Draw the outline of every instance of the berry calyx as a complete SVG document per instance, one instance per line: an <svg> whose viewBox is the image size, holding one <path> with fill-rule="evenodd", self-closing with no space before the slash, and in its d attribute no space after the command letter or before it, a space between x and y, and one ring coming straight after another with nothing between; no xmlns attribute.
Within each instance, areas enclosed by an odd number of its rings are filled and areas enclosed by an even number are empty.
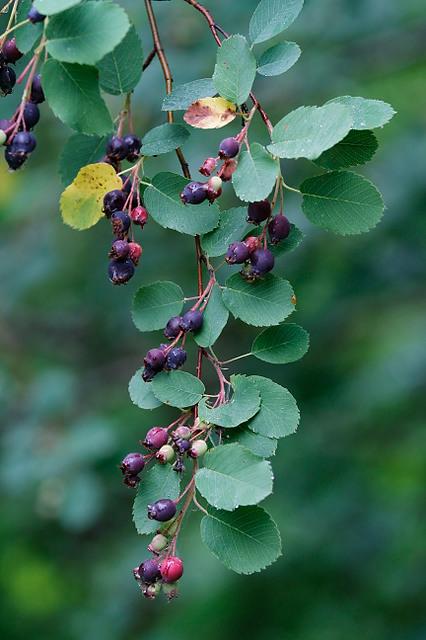
<svg viewBox="0 0 426 640"><path fill-rule="evenodd" d="M145 207L139 205L137 206L131 210L130 214L131 220L132 218L133 223L143 228L148 219L148 213Z"/></svg>
<svg viewBox="0 0 426 640"><path fill-rule="evenodd" d="M27 102L24 107L23 114L23 118L25 125L27 129L32 129L38 122L40 118L40 112L37 104L31 102Z"/></svg>
<svg viewBox="0 0 426 640"><path fill-rule="evenodd" d="M120 285L125 284L133 277L135 270L134 264L131 260L128 259L124 260L111 260L108 267L108 275L111 282L115 285Z"/></svg>
<svg viewBox="0 0 426 640"><path fill-rule="evenodd" d="M116 136L112 136L107 144L106 151L108 157L116 161L120 161L125 159L129 151L128 147L123 138Z"/></svg>
<svg viewBox="0 0 426 640"><path fill-rule="evenodd" d="M240 149L240 145L236 139L231 137L225 139L220 143L219 150L219 157L222 159L229 159L233 158L238 154Z"/></svg>
<svg viewBox="0 0 426 640"><path fill-rule="evenodd" d="M249 250L247 246L244 242L234 242L229 245L226 255L225 259L228 264L241 264L245 262L249 257Z"/></svg>
<svg viewBox="0 0 426 640"><path fill-rule="evenodd" d="M11 93L13 88L16 83L16 76L15 72L13 68L9 66L0 67L0 91L3 95L7 95Z"/></svg>
<svg viewBox="0 0 426 640"><path fill-rule="evenodd" d="M152 427L147 433L145 438L143 442L144 446L150 449L158 450L167 443L169 437L167 429L159 427Z"/></svg>
<svg viewBox="0 0 426 640"><path fill-rule="evenodd" d="M165 464L169 463L173 461L175 457L175 452L172 446L167 444L165 444L158 450L156 454L156 458L159 462L161 464Z"/></svg>
<svg viewBox="0 0 426 640"><path fill-rule="evenodd" d="M35 24L44 21L46 16L38 12L36 8L32 5L31 7L27 14L27 18L31 23Z"/></svg>
<svg viewBox="0 0 426 640"><path fill-rule="evenodd" d="M126 259L129 255L129 243L125 240L116 240L112 245L111 250L109 253L109 257L113 258L116 260L121 260Z"/></svg>
<svg viewBox="0 0 426 640"><path fill-rule="evenodd" d="M139 566L137 570L138 575L139 579L148 584L152 584L161 578L161 574L158 562L156 559L148 559Z"/></svg>
<svg viewBox="0 0 426 640"><path fill-rule="evenodd" d="M167 369L175 370L181 367L185 362L187 358L187 354L185 350L181 347L175 347L169 352L167 356L166 365Z"/></svg>
<svg viewBox="0 0 426 640"><path fill-rule="evenodd" d="M203 440L195 440L192 444L190 449L188 453L190 457L194 458L198 458L203 456L207 451L208 447L207 443Z"/></svg>
<svg viewBox="0 0 426 640"><path fill-rule="evenodd" d="M170 520L175 516L176 512L176 506L173 500L169 499L161 499L148 506L148 518L151 519L162 522L166 522Z"/></svg>
<svg viewBox="0 0 426 640"><path fill-rule="evenodd" d="M157 554L163 550L168 546L168 540L163 534L159 533L153 537L148 547L148 551L152 553L157 553Z"/></svg>
<svg viewBox="0 0 426 640"><path fill-rule="evenodd" d="M136 452L127 454L121 463L120 468L123 474L137 475L142 471L145 465L144 456L140 453Z"/></svg>
<svg viewBox="0 0 426 640"><path fill-rule="evenodd" d="M41 82L41 78L40 74L36 74L33 79L31 87L30 97L30 101L34 103L39 104L45 101L45 96L42 87Z"/></svg>
<svg viewBox="0 0 426 640"><path fill-rule="evenodd" d="M130 135L125 136L123 140L127 148L128 152L126 158L130 162L135 162L139 157L142 144L141 139L137 136L133 134L128 134Z"/></svg>
<svg viewBox="0 0 426 640"><path fill-rule="evenodd" d="M179 334L181 330L180 324L182 320L182 316L175 316L168 321L164 331L165 338L172 339L176 338Z"/></svg>
<svg viewBox="0 0 426 640"><path fill-rule="evenodd" d="M206 184L199 182L189 182L184 188L180 195L181 200L185 204L199 204L205 201L207 197L207 188Z"/></svg>
<svg viewBox="0 0 426 640"><path fill-rule="evenodd" d="M182 560L175 556L171 556L162 561L160 566L160 570L163 580L167 583L172 583L178 581L182 577L184 569Z"/></svg>
<svg viewBox="0 0 426 640"><path fill-rule="evenodd" d="M1 52L3 58L7 63L11 63L13 64L20 59L23 55L19 50L16 45L16 41L15 36L5 42L2 47Z"/></svg>
<svg viewBox="0 0 426 640"><path fill-rule="evenodd" d="M274 265L275 259L273 255L269 249L256 249L250 257L251 267L249 275L254 276L260 276L264 275L273 269Z"/></svg>
<svg viewBox="0 0 426 640"><path fill-rule="evenodd" d="M122 211L116 211L111 214L111 220L113 232L115 236L119 239L124 239L130 227L131 221L130 217L126 212Z"/></svg>
<svg viewBox="0 0 426 640"><path fill-rule="evenodd" d="M142 248L139 244L134 242L130 242L129 244L128 242L129 250L129 256L132 261L135 265L138 265L140 258L142 254Z"/></svg>
<svg viewBox="0 0 426 640"><path fill-rule="evenodd" d="M116 211L122 210L125 204L127 196L123 191L117 189L107 193L104 197L103 202L103 210L106 216L110 218L112 214Z"/></svg>
<svg viewBox="0 0 426 640"><path fill-rule="evenodd" d="M282 214L279 214L270 221L268 225L268 231L270 242L273 244L277 244L282 240L288 237L290 230L290 223L287 217Z"/></svg>
<svg viewBox="0 0 426 640"><path fill-rule="evenodd" d="M180 322L180 326L182 330L186 332L190 331L194 332L199 330L203 323L203 315L200 311L196 310L190 310L183 315Z"/></svg>
<svg viewBox="0 0 426 640"><path fill-rule="evenodd" d="M248 208L248 212L247 221L254 224L258 224L266 219L270 216L271 212L271 203L267 200L262 200L264 201L254 202L249 204Z"/></svg>

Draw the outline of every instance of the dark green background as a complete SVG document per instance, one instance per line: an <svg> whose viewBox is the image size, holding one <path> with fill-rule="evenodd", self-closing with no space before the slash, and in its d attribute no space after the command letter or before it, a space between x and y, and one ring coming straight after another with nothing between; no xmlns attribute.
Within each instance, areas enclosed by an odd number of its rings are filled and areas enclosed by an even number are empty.
<svg viewBox="0 0 426 640"><path fill-rule="evenodd" d="M173 604L145 602L133 581L130 570L144 558L147 540L138 537L131 521L132 493L121 484L117 464L153 424L161 424L168 416L143 412L130 404L126 386L148 347L159 342L159 335L140 334L132 324L129 311L132 294L139 285L158 279L174 279L194 296L195 270L192 240L149 224L143 233L144 256L131 285L113 289L106 277L110 231L105 221L83 234L64 227L57 209L61 187L57 174L57 157L69 133L42 104L42 121L37 130L39 146L24 171L11 175L1 169L0 196L1 247L0 400L3 423L0 482L3 498L0 532L0 633L6 640L128 640L183 640L198 635L205 640L245 638L306 640L420 640L426 636L424 613L425 537L423 529L426 359L425 320L425 132L426 14L423 0L307 0L304 12L284 37L299 42L304 52L298 64L282 77L257 80L256 89L274 122L298 105L321 104L333 96L349 94L389 100L399 113L386 129L378 131L381 149L365 172L383 191L388 208L383 222L369 235L337 238L310 226L301 215L299 198L287 197L287 215L304 229L307 238L299 249L280 261L275 271L289 278L298 294L298 310L291 318L310 330L312 347L300 363L277 368L253 360L237 362L234 371L265 374L288 386L299 402L303 418L297 434L282 441L274 461L276 492L265 503L280 525L285 555L264 573L249 577L235 576L212 557L199 540L197 513L184 529L180 551L186 563L180 599ZM182 1L154 3L177 83L211 75L216 47L202 18ZM164 91L158 63L151 65L135 94L137 130L142 133L164 119L159 110ZM255 0L220 0L207 3L227 31L245 33ZM256 331L232 321L216 349L226 358L246 350ZM214 154L222 132L195 133L185 148L194 172L206 156ZM125 3L142 34L146 53L152 47L141 1ZM314 170L308 161L285 163L286 182L297 185ZM146 164L150 175L165 167L179 171L173 154ZM18 95L0 102L0 118L10 113ZM233 202L226 187L224 203ZM260 140L264 135L261 124L256 124Z"/></svg>

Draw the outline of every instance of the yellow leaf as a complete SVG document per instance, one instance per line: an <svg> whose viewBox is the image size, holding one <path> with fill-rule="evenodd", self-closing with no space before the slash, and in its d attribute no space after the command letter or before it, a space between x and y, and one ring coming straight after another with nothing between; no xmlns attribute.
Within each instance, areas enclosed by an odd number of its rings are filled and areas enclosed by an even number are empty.
<svg viewBox="0 0 426 640"><path fill-rule="evenodd" d="M75 229L81 230L90 228L98 222L104 215L102 211L104 195L108 192L122 187L122 182L119 176L117 176L112 166L105 163L97 163L95 164L90 164L80 169L75 179L63 192L60 199L60 206L62 217L65 223Z"/></svg>
<svg viewBox="0 0 426 640"><path fill-rule="evenodd" d="M207 129L219 128L223 127L235 119L236 115L236 106L230 102L221 97L215 97L211 98L205 98L198 100L191 105L185 113L183 117L188 124L196 128Z"/></svg>

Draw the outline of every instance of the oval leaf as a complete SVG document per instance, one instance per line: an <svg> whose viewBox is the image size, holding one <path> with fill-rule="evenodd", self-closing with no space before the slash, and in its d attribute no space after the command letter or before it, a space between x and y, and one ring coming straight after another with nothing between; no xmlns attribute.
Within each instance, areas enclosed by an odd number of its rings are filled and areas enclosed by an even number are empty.
<svg viewBox="0 0 426 640"><path fill-rule="evenodd" d="M139 82L142 73L143 57L143 52L141 42L133 25L122 41L109 53L100 60L97 65L99 72L99 79L101 88L108 93L114 95L118 95L127 93L133 90Z"/></svg>
<svg viewBox="0 0 426 640"><path fill-rule="evenodd" d="M277 446L277 440L273 438L269 438L253 432L246 427L239 427L226 433L227 441L232 442L237 442L251 451L255 455L262 458L269 458L275 454Z"/></svg>
<svg viewBox="0 0 426 640"><path fill-rule="evenodd" d="M238 166L232 177L232 181L236 195L242 200L248 202L254 202L266 199L274 187L279 171L279 164L263 146L257 143L250 144L250 149L241 151L238 162Z"/></svg>
<svg viewBox="0 0 426 640"><path fill-rule="evenodd" d="M249 27L249 32L250 38L253 44L260 43L270 39L279 34L289 27L296 19L303 8L304 0L261 0L252 16Z"/></svg>
<svg viewBox="0 0 426 640"><path fill-rule="evenodd" d="M214 84L219 94L224 98L234 103L239 105L245 102L249 95L256 75L256 60L245 38L240 35L234 35L224 40L221 47L217 50L217 59L213 77Z"/></svg>
<svg viewBox="0 0 426 640"><path fill-rule="evenodd" d="M135 405L143 409L152 410L162 405L162 403L154 396L151 384L146 382L142 378L142 374L144 369L143 367L135 372L129 383L129 387L128 387L130 398Z"/></svg>
<svg viewBox="0 0 426 640"><path fill-rule="evenodd" d="M132 309L132 319L137 328L141 331L152 331L164 328L170 318L180 314L184 303L184 293L179 285L169 281L163 281L153 283L139 288L134 297Z"/></svg>
<svg viewBox="0 0 426 640"><path fill-rule="evenodd" d="M260 360L274 364L284 364L297 361L305 355L309 347L309 334L301 327L295 324L284 324L266 329L257 336L253 342L251 352L255 356Z"/></svg>
<svg viewBox="0 0 426 640"><path fill-rule="evenodd" d="M295 399L288 390L278 384L267 378L259 376L250 376L249 379L254 383L261 395L261 406L259 412L246 424L251 430L264 436L272 438L282 438L295 432L299 423L300 415Z"/></svg>
<svg viewBox="0 0 426 640"><path fill-rule="evenodd" d="M220 97L198 99L187 110L183 117L185 122L195 128L204 129L209 129L222 128L234 120L236 116L236 109L234 104Z"/></svg>
<svg viewBox="0 0 426 640"><path fill-rule="evenodd" d="M229 313L222 300L222 291L216 283L213 288L206 308L203 315L203 324L201 329L194 334L194 339L198 345L205 348L213 345L219 337L227 323L229 317Z"/></svg>
<svg viewBox="0 0 426 640"><path fill-rule="evenodd" d="M291 68L298 60L301 54L301 49L295 42L283 42L272 47L264 52L261 56L259 60L257 69L258 73L264 76L274 76L282 74Z"/></svg>
<svg viewBox="0 0 426 640"><path fill-rule="evenodd" d="M243 207L238 207L220 212L220 217L218 226L212 231L202 236L201 241L203 250L211 257L216 257L225 254L230 243L240 240L248 227L247 218L247 208Z"/></svg>
<svg viewBox="0 0 426 640"><path fill-rule="evenodd" d="M90 136L83 134L73 134L65 144L59 159L59 172L63 183L66 185L70 184L77 174L80 168L89 164L95 163L101 159L105 154L105 147L108 137Z"/></svg>
<svg viewBox="0 0 426 640"><path fill-rule="evenodd" d="M139 534L150 534L156 531L159 525L157 521L149 519L147 513L148 505L156 501L160 498L175 499L178 497L180 489L180 475L174 471L171 465L163 465L157 464L143 472L143 480L139 483L136 497L134 501L133 510L133 520Z"/></svg>
<svg viewBox="0 0 426 640"><path fill-rule="evenodd" d="M216 94L216 90L212 78L206 78L197 80L180 85L175 86L170 94L165 97L163 101L162 107L162 111L186 110L193 102L201 98L210 97Z"/></svg>
<svg viewBox="0 0 426 640"><path fill-rule="evenodd" d="M351 130L347 136L336 145L321 154L314 162L318 165L329 170L333 170L355 166L362 165L372 159L378 147L378 142L373 132L369 130L361 131Z"/></svg>
<svg viewBox="0 0 426 640"><path fill-rule="evenodd" d="M171 123L166 123L152 129L146 133L142 140L142 154L146 156L153 156L167 153L174 150L183 145L190 135L188 130L182 125Z"/></svg>
<svg viewBox="0 0 426 640"><path fill-rule="evenodd" d="M354 122L353 128L359 130L372 129L382 127L393 118L396 113L391 105L379 100L368 99L360 97L342 96L329 101L327 104L334 103L342 104L351 109Z"/></svg>
<svg viewBox="0 0 426 640"><path fill-rule="evenodd" d="M49 16L63 11L81 3L83 0L34 0L33 4L35 7L41 14Z"/></svg>
<svg viewBox="0 0 426 640"><path fill-rule="evenodd" d="M214 408L209 407L205 398L202 399L199 405L199 416L201 420L226 428L233 428L248 420L259 410L260 402L260 395L256 387L247 376L241 375L231 376L231 381L233 392L231 399L226 403Z"/></svg>
<svg viewBox="0 0 426 640"><path fill-rule="evenodd" d="M191 374L183 371L172 371L170 372L164 372L157 374L151 383L153 392L156 398L165 404L179 408L185 408L190 407L196 404L200 401L205 390L204 384L197 378Z"/></svg>

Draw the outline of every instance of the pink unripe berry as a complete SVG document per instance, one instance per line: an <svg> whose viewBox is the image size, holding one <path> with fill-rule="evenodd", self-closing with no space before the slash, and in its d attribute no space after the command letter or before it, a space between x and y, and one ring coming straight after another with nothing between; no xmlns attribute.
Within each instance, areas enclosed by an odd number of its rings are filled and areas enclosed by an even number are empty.
<svg viewBox="0 0 426 640"><path fill-rule="evenodd" d="M225 160L219 172L219 174L223 181L230 181L232 177L233 174L237 168L238 165L236 161L232 159L228 159L230 160Z"/></svg>
<svg viewBox="0 0 426 640"><path fill-rule="evenodd" d="M217 159L212 157L208 157L204 162L200 168L199 171L202 175L209 177L215 168L217 163Z"/></svg>
<svg viewBox="0 0 426 640"><path fill-rule="evenodd" d="M134 242L130 242L129 244L128 242L129 248L129 257L135 265L138 265L140 258L142 254L142 248L139 244Z"/></svg>
<svg viewBox="0 0 426 640"><path fill-rule="evenodd" d="M193 458L197 458L201 457L207 452L208 448L207 443L203 440L195 440L192 444L191 448L188 453Z"/></svg>
<svg viewBox="0 0 426 640"><path fill-rule="evenodd" d="M134 223L134 224L138 225L142 227L144 226L148 219L148 213L144 206L137 206L131 210L130 215L131 218Z"/></svg>
<svg viewBox="0 0 426 640"><path fill-rule="evenodd" d="M170 556L163 561L160 566L160 570L163 580L167 583L171 583L175 582L180 579L183 574L183 563L181 559L175 556Z"/></svg>

